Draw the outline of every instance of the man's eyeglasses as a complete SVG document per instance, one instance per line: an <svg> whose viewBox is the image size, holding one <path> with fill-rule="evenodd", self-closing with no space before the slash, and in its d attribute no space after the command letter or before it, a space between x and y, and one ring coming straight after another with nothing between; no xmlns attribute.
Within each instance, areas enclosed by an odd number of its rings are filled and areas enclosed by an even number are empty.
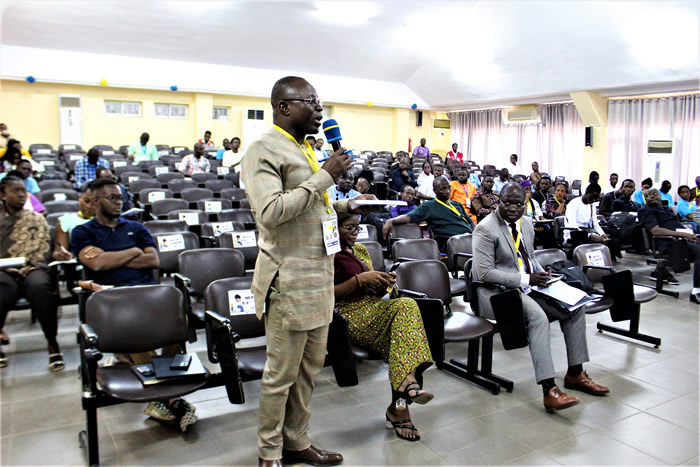
<svg viewBox="0 0 700 467"><path fill-rule="evenodd" d="M293 101L300 102L304 102L311 105L312 107L323 106L323 101L319 99L315 98L291 98L287 99L283 99L283 101L287 101L288 102Z"/></svg>
<svg viewBox="0 0 700 467"><path fill-rule="evenodd" d="M348 225L342 225L340 226L349 232L356 231L356 232L360 230L360 225L358 224L350 224Z"/></svg>
<svg viewBox="0 0 700 467"><path fill-rule="evenodd" d="M95 196L95 199L107 199L110 203L115 204L121 203L124 201L123 200L122 196L116 195L111 195L109 196Z"/></svg>

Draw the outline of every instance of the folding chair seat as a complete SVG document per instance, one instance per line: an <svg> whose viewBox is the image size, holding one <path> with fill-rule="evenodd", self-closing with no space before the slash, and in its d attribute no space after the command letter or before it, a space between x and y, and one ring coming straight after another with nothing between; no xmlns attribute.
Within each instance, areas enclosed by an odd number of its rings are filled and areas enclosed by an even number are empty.
<svg viewBox="0 0 700 467"><path fill-rule="evenodd" d="M214 180L218 178L218 175L214 173L208 172L206 173L198 173L191 175L192 180L196 181L199 184L205 184L206 181L210 180Z"/></svg>
<svg viewBox="0 0 700 467"><path fill-rule="evenodd" d="M64 212L53 212L55 213L51 213L46 216L46 220L50 227L54 227L55 228L58 224L60 217L61 217L67 213Z"/></svg>
<svg viewBox="0 0 700 467"><path fill-rule="evenodd" d="M631 271L624 271L617 273L613 265L608 247L600 244L585 244L575 248L573 252L574 262L580 266L594 284L602 282L604 287L604 294L612 299L614 303L610 310L611 319L615 322L629 320L630 322L629 329L624 329L597 322L597 330L620 335L636 340L652 344L656 349L661 345L661 339L656 337L640 333L639 329L641 310L641 304L654 300L659 295L653 288L633 283Z"/></svg>
<svg viewBox="0 0 700 467"><path fill-rule="evenodd" d="M147 221L143 224L152 236L158 234L162 233L179 232L187 232L189 231L187 223L185 221L175 220L155 220L151 221Z"/></svg>
<svg viewBox="0 0 700 467"><path fill-rule="evenodd" d="M43 190L36 194L41 202L44 203L50 201L78 200L80 195L75 189L69 188L56 188L52 189Z"/></svg>
<svg viewBox="0 0 700 467"><path fill-rule="evenodd" d="M170 181L175 180L184 180L185 177L184 174L177 172L170 172L166 173L156 174L156 179L163 185L167 185Z"/></svg>
<svg viewBox="0 0 700 467"><path fill-rule="evenodd" d="M50 201L43 203L48 213L55 213L60 212L64 213L71 212L78 212L80 208L79 201L73 200L66 200L62 201Z"/></svg>
<svg viewBox="0 0 700 467"><path fill-rule="evenodd" d="M435 361L437 368L457 376L490 391L494 394L498 394L502 386L510 393L513 387L513 383L492 373L492 358L494 326L488 320L462 312L453 312L450 307L452 299L449 284L449 273L444 263L436 260L420 260L401 263L396 270L398 287L402 292L410 296L411 292L428 295L427 297L441 300L446 312L444 316L444 342L468 342L468 358L466 364L454 359L447 362L443 358ZM482 348L481 368L479 368L479 345L481 341Z"/></svg>
<svg viewBox="0 0 700 467"><path fill-rule="evenodd" d="M161 164L160 160L146 160L144 161L140 161L138 164L139 169L143 172L147 173L152 176L154 176L155 175L150 173L150 168L152 167L161 166Z"/></svg>
<svg viewBox="0 0 700 467"><path fill-rule="evenodd" d="M66 180L43 180L38 182L39 188L43 191L54 189L68 189L73 190L73 184Z"/></svg>
<svg viewBox="0 0 700 467"><path fill-rule="evenodd" d="M157 200L152 202L151 209L151 214L159 218L166 218L169 212L173 211L178 210L188 209L189 204L186 200L171 198L165 198L167 199Z"/></svg>
<svg viewBox="0 0 700 467"><path fill-rule="evenodd" d="M386 267L384 259L384 253L381 244L375 241L366 241L362 243L367 249L370 255L372 262L372 266L375 271L379 271L386 272Z"/></svg>
<svg viewBox="0 0 700 467"><path fill-rule="evenodd" d="M216 194L220 194L223 189L229 188L233 188L233 182L229 180L221 179L222 180L217 179L213 180L206 180L204 184L206 188L210 190Z"/></svg>
<svg viewBox="0 0 700 467"><path fill-rule="evenodd" d="M413 223L406 224L398 224L393 226L391 234L389 235L387 244L390 248L389 247L389 252L393 251L392 247L394 242L401 239L419 239L423 238L423 232L419 224Z"/></svg>
<svg viewBox="0 0 700 467"><path fill-rule="evenodd" d="M664 277L666 273L667 262L671 259L669 255L661 253L659 246L657 241L662 240L660 241L680 242L685 240L676 237L666 236L654 236L646 228L641 227L642 236L645 252L647 256L646 263L649 265L656 265L654 272L656 276L655 283L655 290L659 293L677 298L679 297L679 291L664 290ZM676 272L683 272L681 271L673 271Z"/></svg>
<svg viewBox="0 0 700 467"><path fill-rule="evenodd" d="M233 182L235 187L240 187L240 173L238 172L230 172L224 176L224 180L229 180Z"/></svg>
<svg viewBox="0 0 700 467"><path fill-rule="evenodd" d="M219 238L223 233L240 230L246 230L243 224L239 222L229 221L223 222L208 222L201 225L201 233L200 238L203 247L210 248L219 246Z"/></svg>
<svg viewBox="0 0 700 467"><path fill-rule="evenodd" d="M208 214L202 211L191 209L179 209L168 212L167 219L172 220L181 220L186 222L190 226L190 230L196 231L196 233L199 233L201 224L208 222L209 218Z"/></svg>
<svg viewBox="0 0 700 467"><path fill-rule="evenodd" d="M145 208L150 211L152 204L156 201L166 199L173 199L174 195L171 190L165 189L159 187L157 188L148 188L142 189L137 192L133 191L134 199L138 203Z"/></svg>
<svg viewBox="0 0 700 467"><path fill-rule="evenodd" d="M235 230L232 232L225 232L220 235L219 240L219 246L223 248L230 248L238 250L243 254L245 261L245 270L253 270L259 253L258 241L259 235L258 230ZM252 242L254 234L254 243Z"/></svg>
<svg viewBox="0 0 700 467"><path fill-rule="evenodd" d="M248 198L243 198L239 200L233 200L231 201L232 205L232 208L237 209L243 209L250 210L251 208L250 202Z"/></svg>
<svg viewBox="0 0 700 467"><path fill-rule="evenodd" d="M159 271L160 282L173 286L173 280L170 279L164 280L164 276L178 272L178 256L182 251L198 249L200 244L198 236L192 232L164 232L162 233L156 233L152 235L156 244L156 248L160 264Z"/></svg>
<svg viewBox="0 0 700 467"><path fill-rule="evenodd" d="M123 184L128 188L130 188L131 184L138 180L148 179L149 180L153 179L147 174L140 172L133 171L135 167L131 166L132 171L124 172L119 175L119 178L122 184ZM143 187L145 188L152 187L156 187L152 185Z"/></svg>
<svg viewBox="0 0 700 467"><path fill-rule="evenodd" d="M407 261L424 260L440 260L440 254L436 240L421 238L419 239L402 239L395 242L392 247L392 255L395 263L399 263ZM449 284L452 297L459 296L464 296L468 290L465 281L454 277L449 277ZM426 280L431 280L427 277Z"/></svg>

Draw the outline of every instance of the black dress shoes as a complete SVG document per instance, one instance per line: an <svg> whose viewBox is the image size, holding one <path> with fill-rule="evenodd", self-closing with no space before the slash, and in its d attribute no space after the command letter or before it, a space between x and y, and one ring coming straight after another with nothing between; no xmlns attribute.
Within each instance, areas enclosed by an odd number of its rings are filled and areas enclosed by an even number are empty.
<svg viewBox="0 0 700 467"><path fill-rule="evenodd" d="M342 463L343 459L342 455L338 453L321 450L311 445L310 447L302 451L292 451L284 449L283 448L282 459L285 464L302 463L313 465L338 465Z"/></svg>
<svg viewBox="0 0 700 467"><path fill-rule="evenodd" d="M261 458L259 458L258 466L263 467L283 467L283 464L281 459L269 460L265 460Z"/></svg>
<svg viewBox="0 0 700 467"><path fill-rule="evenodd" d="M700 294L695 294L691 293L689 298L691 303L700 304Z"/></svg>

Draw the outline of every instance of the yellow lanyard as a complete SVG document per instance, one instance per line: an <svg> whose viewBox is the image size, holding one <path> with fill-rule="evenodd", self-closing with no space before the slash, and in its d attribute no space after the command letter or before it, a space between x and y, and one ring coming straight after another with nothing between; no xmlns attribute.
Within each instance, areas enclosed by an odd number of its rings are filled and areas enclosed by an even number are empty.
<svg viewBox="0 0 700 467"><path fill-rule="evenodd" d="M523 262L522 257L519 251L519 249L521 241L521 230L520 232L521 224L521 219L518 219L518 231L517 238L513 238L514 244L515 249L518 261L519 268L522 272L523 268ZM511 238L512 236L512 231L511 233Z"/></svg>
<svg viewBox="0 0 700 467"><path fill-rule="evenodd" d="M556 195L554 198L558 205L559 206L561 206L561 202L559 202L557 198L556 199Z"/></svg>
<svg viewBox="0 0 700 467"><path fill-rule="evenodd" d="M439 199L435 198L436 201L451 210L454 214L463 219L463 220L469 224L466 220L453 205L443 202Z"/></svg>
<svg viewBox="0 0 700 467"><path fill-rule="evenodd" d="M305 140L305 146L303 147L286 131L277 125L273 125L274 128L294 142L300 149L305 156L314 173L318 172L320 169L320 167L315 157L314 158L314 153L309 142ZM327 191L324 191L323 196L326 207L327 213L331 215L330 203L330 199Z"/></svg>

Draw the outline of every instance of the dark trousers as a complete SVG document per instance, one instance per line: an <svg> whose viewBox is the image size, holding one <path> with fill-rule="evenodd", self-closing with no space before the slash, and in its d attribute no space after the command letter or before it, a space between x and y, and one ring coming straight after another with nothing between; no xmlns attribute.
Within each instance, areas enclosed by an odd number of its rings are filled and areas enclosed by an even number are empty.
<svg viewBox="0 0 700 467"><path fill-rule="evenodd" d="M0 272L0 331L4 326L7 315L19 297L24 295L31 304L31 308L41 325L44 334L49 344L55 344L57 333L57 313L58 309L56 284L52 279L50 272L40 269L31 271L24 279L17 280L8 273Z"/></svg>
<svg viewBox="0 0 700 467"><path fill-rule="evenodd" d="M688 250L689 254L689 258L693 263L693 287L696 288L700 287L700 244L696 243L687 242ZM662 249L662 254L671 254L670 245Z"/></svg>

